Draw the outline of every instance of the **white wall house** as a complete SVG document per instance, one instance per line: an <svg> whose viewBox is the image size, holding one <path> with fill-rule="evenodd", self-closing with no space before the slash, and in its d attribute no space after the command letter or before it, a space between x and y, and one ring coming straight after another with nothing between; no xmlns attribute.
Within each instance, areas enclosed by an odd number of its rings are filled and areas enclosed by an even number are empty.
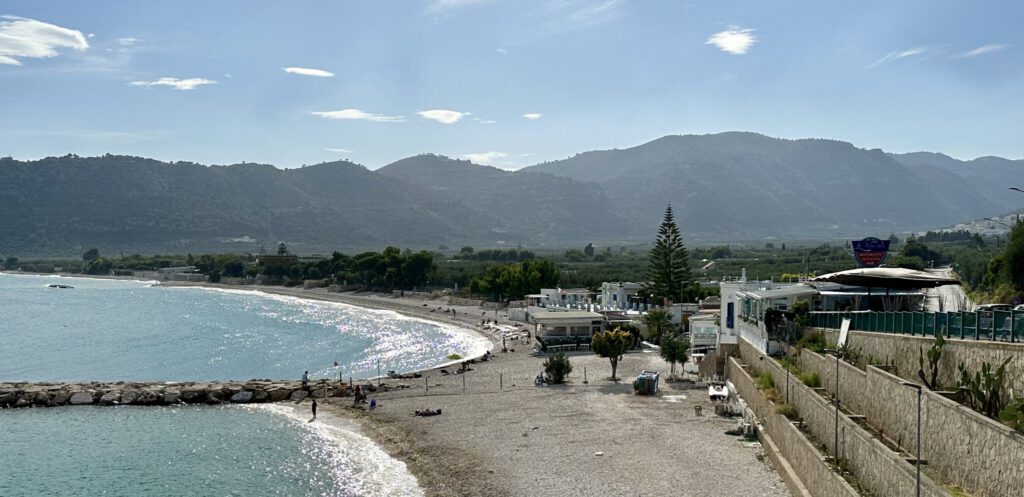
<svg viewBox="0 0 1024 497"><path fill-rule="evenodd" d="M568 289L556 288L554 289L541 289L539 294L546 297L545 305L551 307L561 307L573 309L588 309L593 302L593 293L584 288Z"/></svg>
<svg viewBox="0 0 1024 497"><path fill-rule="evenodd" d="M797 300L813 301L819 294L818 290L806 284L777 284L770 282L747 282L742 279L738 281L721 283L721 313L719 343L737 343L737 338L742 338L764 353L769 354L775 353L781 347L777 341L770 341L764 323L764 314L767 309L773 308L784 311L788 310Z"/></svg>
<svg viewBox="0 0 1024 497"><path fill-rule="evenodd" d="M647 302L643 298L638 296L644 287L641 283L627 282L604 282L601 286L601 294L599 298L602 310L640 310L640 302Z"/></svg>
<svg viewBox="0 0 1024 497"><path fill-rule="evenodd" d="M590 337L604 328L604 316L598 313L586 311L540 311L530 313L529 319L535 326L536 336L543 337L569 337L573 336Z"/></svg>

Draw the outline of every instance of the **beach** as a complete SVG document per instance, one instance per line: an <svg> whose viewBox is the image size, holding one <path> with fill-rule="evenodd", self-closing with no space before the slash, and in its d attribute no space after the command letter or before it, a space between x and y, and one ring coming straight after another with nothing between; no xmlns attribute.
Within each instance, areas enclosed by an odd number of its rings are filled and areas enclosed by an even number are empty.
<svg viewBox="0 0 1024 497"><path fill-rule="evenodd" d="M780 476L760 458L761 448L723 433L736 426L736 419L717 417L704 389L694 389L690 383L665 381L670 367L655 353L630 353L618 365L619 382L610 381L611 368L608 360L587 352L569 353L574 368L567 385L534 386L534 377L542 368L544 357L533 357L526 341L507 341L510 352L501 353L501 337L480 327L482 309L472 306L450 306L439 300L431 301L371 295L270 287L260 291L343 302L359 306L392 310L411 316L459 325L488 335L495 345L492 360L474 363L465 374L454 373L457 367L438 368L423 372L423 378L403 380L383 379L388 391L371 394L378 408L353 407L351 398L332 398L320 403L324 410L353 421L395 457L406 462L429 496L789 496ZM645 368L662 372L661 391L653 397L633 395L631 380ZM429 417L414 416L414 410L440 409L443 414ZM512 325L499 310L498 324ZM694 406L702 406L704 416L696 416ZM455 318L443 311L455 308ZM494 319L495 311L486 311L488 319Z"/></svg>

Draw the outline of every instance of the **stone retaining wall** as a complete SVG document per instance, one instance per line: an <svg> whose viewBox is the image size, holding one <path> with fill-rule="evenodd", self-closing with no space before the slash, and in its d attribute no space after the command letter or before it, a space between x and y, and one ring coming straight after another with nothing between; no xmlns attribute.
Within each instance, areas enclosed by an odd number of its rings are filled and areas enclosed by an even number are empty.
<svg viewBox="0 0 1024 497"><path fill-rule="evenodd" d="M151 405L245 403L277 402L286 400L299 401L308 397L347 396L346 385L324 380L310 382L308 389L303 389L300 382L278 382L267 380L253 380L246 382L170 382L64 383L0 383L0 408L45 407L68 405ZM371 391L376 390L374 385L368 384L363 387Z"/></svg>
<svg viewBox="0 0 1024 497"><path fill-rule="evenodd" d="M922 394L921 433L921 457L946 480L980 497L1012 495L1024 488L1024 436L1003 425L935 392L925 389ZM871 366L862 371L841 361L840 392L842 402L867 417L869 423L910 453L915 451L917 422L917 391L899 383L904 380L882 369ZM835 359L804 350L798 359L801 370L818 372L827 391L834 392Z"/></svg>
<svg viewBox="0 0 1024 497"><path fill-rule="evenodd" d="M916 476L915 467L900 455L889 448L845 414L840 411L838 420L839 440L839 459L845 461L849 469L857 478L863 487L874 495L898 496L915 494ZM835 453L836 418L834 405L802 382L790 380L790 403L796 407L799 417L817 440L827 448L829 454ZM763 356L747 342L740 340L741 356L752 371L767 371L772 374L777 388L785 389L786 373L784 368L774 360ZM923 474L921 480L921 496L946 497L950 495L942 486L937 484Z"/></svg>
<svg viewBox="0 0 1024 497"><path fill-rule="evenodd" d="M967 339L947 338L939 365L939 383L946 386L955 386L958 378L958 365L963 362L969 371L978 371L984 361L996 366L1008 358L1013 358L1006 368L1006 386L1016 392L1024 392L1024 343L1014 343ZM918 361L922 347L926 355L928 349L934 342L934 337L917 337L905 335L857 331L851 331L848 344L858 350L865 358L870 355L881 359L883 363L895 365L895 374L911 381L917 381ZM829 329L817 329L825 333L830 343L834 344L838 335L838 331ZM927 367L927 355L924 361Z"/></svg>
<svg viewBox="0 0 1024 497"><path fill-rule="evenodd" d="M766 432L777 449L798 477L799 481L785 480L793 495L800 495L803 490L815 497L852 497L860 495L850 485L831 469L823 456L789 420L776 412L775 405L757 390L750 376L735 358L730 357L727 361L727 371L728 377L740 396L757 418L762 430ZM778 455L770 454L770 458L784 476ZM769 449L769 444L764 444Z"/></svg>

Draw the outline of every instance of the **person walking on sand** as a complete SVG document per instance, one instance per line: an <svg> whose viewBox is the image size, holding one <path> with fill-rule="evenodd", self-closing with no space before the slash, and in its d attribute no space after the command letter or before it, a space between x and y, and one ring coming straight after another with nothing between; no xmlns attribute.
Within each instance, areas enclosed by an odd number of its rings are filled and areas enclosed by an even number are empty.
<svg viewBox="0 0 1024 497"><path fill-rule="evenodd" d="M311 405L312 417L315 420L317 417L317 409L318 405L316 400L314 398Z"/></svg>
<svg viewBox="0 0 1024 497"><path fill-rule="evenodd" d="M304 390L308 390L308 370L303 372L303 374L301 378L301 388Z"/></svg>

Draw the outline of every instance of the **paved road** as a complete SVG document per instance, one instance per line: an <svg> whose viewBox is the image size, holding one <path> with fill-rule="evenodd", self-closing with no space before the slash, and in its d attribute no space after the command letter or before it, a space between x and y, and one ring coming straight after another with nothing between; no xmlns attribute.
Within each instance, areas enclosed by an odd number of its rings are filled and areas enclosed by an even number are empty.
<svg viewBox="0 0 1024 497"><path fill-rule="evenodd" d="M925 311L942 312L956 312L961 310L968 311L973 310L974 304L965 293L963 287L959 285L946 285L932 289L928 289L925 304ZM945 277L958 277L950 267L944 267L942 268L929 269L926 271Z"/></svg>

